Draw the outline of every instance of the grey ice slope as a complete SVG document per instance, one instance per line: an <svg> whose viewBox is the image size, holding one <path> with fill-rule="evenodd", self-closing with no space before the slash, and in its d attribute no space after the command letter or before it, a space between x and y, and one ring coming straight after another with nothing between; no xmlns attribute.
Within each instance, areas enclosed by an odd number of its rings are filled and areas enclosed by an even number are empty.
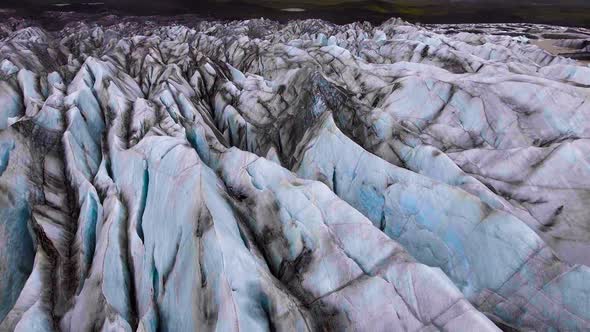
<svg viewBox="0 0 590 332"><path fill-rule="evenodd" d="M522 38L462 32L448 35L393 19L378 27L358 23L342 26L311 20L283 25L265 20L224 23L200 22L191 27L122 21L108 26L75 22L54 33L35 27L13 29L20 24L1 23L0 74L0 331L188 331L335 330L368 331L404 330L493 331L499 326L528 330L587 330L590 326L590 272L587 252L590 248L590 80L590 69L573 60L550 55Z"/></svg>

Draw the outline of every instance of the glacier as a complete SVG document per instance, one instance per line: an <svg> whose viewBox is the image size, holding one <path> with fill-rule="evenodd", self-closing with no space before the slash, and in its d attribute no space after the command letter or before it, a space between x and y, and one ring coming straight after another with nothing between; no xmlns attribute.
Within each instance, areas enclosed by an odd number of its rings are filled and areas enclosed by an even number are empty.
<svg viewBox="0 0 590 332"><path fill-rule="evenodd" d="M590 30L537 25L429 26L392 19L376 27L364 21L340 26L321 20L279 22L263 19L237 21L185 20L181 23L155 18L141 21L122 17L75 21L54 30L17 17L0 23L0 331L402 331L590 330L590 67L583 62L543 50L533 40L563 34L556 44L581 49L590 43Z"/></svg>

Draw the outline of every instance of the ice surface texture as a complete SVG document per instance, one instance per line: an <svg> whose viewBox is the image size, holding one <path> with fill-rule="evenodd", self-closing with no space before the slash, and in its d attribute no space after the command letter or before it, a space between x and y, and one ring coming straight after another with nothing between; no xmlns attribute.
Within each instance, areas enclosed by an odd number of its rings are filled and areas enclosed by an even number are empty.
<svg viewBox="0 0 590 332"><path fill-rule="evenodd" d="M120 20L115 24L73 23L58 31L0 23L0 206L0 331L302 331L315 330L360 331L495 331L499 327L541 331L590 330L590 155L590 68L572 60L549 54L521 37L469 32L451 33L391 19L377 28L363 22L341 26L313 20L281 24L264 19L228 23L200 21L191 26Z"/></svg>

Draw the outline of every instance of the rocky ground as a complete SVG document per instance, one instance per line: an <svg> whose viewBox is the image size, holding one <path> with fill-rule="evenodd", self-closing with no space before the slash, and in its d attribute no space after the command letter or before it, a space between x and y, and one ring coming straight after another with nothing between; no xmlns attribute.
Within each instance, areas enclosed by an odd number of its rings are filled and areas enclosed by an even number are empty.
<svg viewBox="0 0 590 332"><path fill-rule="evenodd" d="M187 331L332 330L369 331L414 330L485 331L489 330L582 331L590 328L590 132L590 67L574 59L552 54L534 44L533 40L552 39L552 45L586 53L590 35L587 30L534 25L418 26L394 18L376 27L368 23L336 25L315 19L284 24L268 20L221 22L188 19L168 20L109 16L50 27L13 17L0 22L0 331Z"/></svg>

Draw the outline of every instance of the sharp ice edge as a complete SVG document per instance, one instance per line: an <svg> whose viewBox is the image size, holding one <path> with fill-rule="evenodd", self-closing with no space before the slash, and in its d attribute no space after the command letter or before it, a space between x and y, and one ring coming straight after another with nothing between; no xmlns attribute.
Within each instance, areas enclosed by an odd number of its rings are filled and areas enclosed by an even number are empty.
<svg viewBox="0 0 590 332"><path fill-rule="evenodd" d="M493 323L524 330L583 330L590 327L590 272L587 251L590 247L589 210L590 69L575 61L551 55L521 38L496 35L501 26L480 27L484 33L446 33L459 27L421 27L393 18L377 28L363 22L340 26L314 20L280 24L272 21L200 22L191 27L126 21L106 26L77 22L57 31L0 23L0 193L0 331L38 331L133 330L139 331L236 330L497 330ZM552 26L511 26L522 31L561 30Z"/></svg>

